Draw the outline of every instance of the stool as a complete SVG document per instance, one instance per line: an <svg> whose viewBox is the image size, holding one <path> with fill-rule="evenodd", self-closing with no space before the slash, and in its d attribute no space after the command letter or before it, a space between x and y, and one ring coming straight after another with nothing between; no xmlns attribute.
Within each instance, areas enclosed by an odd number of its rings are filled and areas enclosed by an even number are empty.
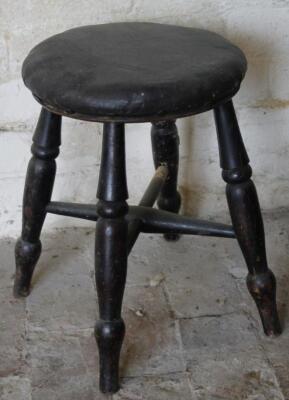
<svg viewBox="0 0 289 400"><path fill-rule="evenodd" d="M233 238L238 240L248 268L247 286L258 308L266 335L277 335L281 332L276 305L276 280L267 265L262 217L255 187L251 179L252 172L240 132L232 101L246 72L246 60L242 51L222 37L209 31L153 23L114 23L72 29L49 38L35 47L24 61L22 73L25 84L42 107L32 144L32 158L29 162L24 192L22 233L16 244L16 272L14 290L15 297L29 295L32 274L41 252L40 234L47 213L51 213L96 221L95 258L95 274L99 303L100 320L96 323L95 334L99 349L100 369L100 388L102 392L113 393L119 389L119 356L125 332L121 311L127 268L127 258L140 232L164 234L166 240L176 240L180 234L200 235ZM226 193L233 226L198 220L178 215L181 199L177 186L179 156L178 151L179 139L175 122L177 118L193 115L212 109L214 111L223 179L227 183ZM103 123L103 143L96 205L67 203L51 201L56 168L55 158L59 155L62 116ZM150 122L154 163L156 171L138 206L128 206L125 159L125 123ZM152 208L156 200L159 209Z"/></svg>

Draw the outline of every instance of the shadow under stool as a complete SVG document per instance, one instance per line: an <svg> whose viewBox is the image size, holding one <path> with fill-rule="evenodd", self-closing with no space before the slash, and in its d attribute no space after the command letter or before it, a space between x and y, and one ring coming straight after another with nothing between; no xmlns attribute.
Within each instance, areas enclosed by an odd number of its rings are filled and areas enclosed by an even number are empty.
<svg viewBox="0 0 289 400"><path fill-rule="evenodd" d="M72 29L43 41L32 50L24 62L22 71L25 84L42 107L32 144L32 158L29 162L23 200L23 224L22 233L16 244L16 271L14 291L16 297L29 295L32 274L41 252L40 234L47 213L51 213L96 221L95 258L95 276L99 302L99 320L96 324L95 334L99 349L100 371L100 388L102 392L113 393L119 389L119 358L125 331L121 310L127 270L127 258L140 233L162 233L167 240L175 240L181 234L237 238L248 268L247 286L258 308L265 333L271 336L281 332L276 306L276 280L267 264L262 216L255 187L251 179L252 172L240 132L232 101L245 75L247 65L245 57L241 50L219 35L205 30L150 23L113 23ZM179 156L178 152L179 138L175 122L177 118L193 115L212 109L214 112L223 178L226 183L226 193L233 226L198 220L178 215L181 199L177 186ZM58 155L61 142L61 116L103 123L103 143L96 204L76 204L51 201L56 168L55 160ZM125 144L125 123L150 122L153 154L156 171L138 206L127 206L128 193L126 179ZM152 208L156 200L159 209Z"/></svg>

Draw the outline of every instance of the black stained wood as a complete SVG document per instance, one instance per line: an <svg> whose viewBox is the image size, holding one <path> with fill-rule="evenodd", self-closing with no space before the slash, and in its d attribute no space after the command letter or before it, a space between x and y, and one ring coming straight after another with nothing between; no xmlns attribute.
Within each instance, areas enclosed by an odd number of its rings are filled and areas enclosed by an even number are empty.
<svg viewBox="0 0 289 400"><path fill-rule="evenodd" d="M100 371L100 390L105 393L115 393L119 388L119 357L125 331L125 326L121 316L121 310L127 271L127 258L128 224L125 218L128 211L128 206L126 202L127 194L125 159L125 147L124 128L123 124L107 123L104 126L101 164L97 196L99 200L97 207L97 213L99 217L96 224L95 255L95 272L96 284L99 302L99 314L100 318L95 327L95 334L99 349Z"/></svg>
<svg viewBox="0 0 289 400"><path fill-rule="evenodd" d="M265 334L269 336L278 335L281 333L281 329L277 311L276 300L276 282L273 274L268 267L266 255L264 230L261 212L256 190L253 182L250 178L252 173L249 163L249 159L243 144L232 101L230 101L215 108L215 118L217 129L220 152L220 160L223 171L223 178L227 183L226 193L230 212L235 233L246 262L249 272L247 279L247 286L258 308L262 322Z"/></svg>
<svg viewBox="0 0 289 400"><path fill-rule="evenodd" d="M46 110L42 109L33 139L33 144L31 149L33 156L29 162L26 179L23 200L23 208L22 233L16 244L15 250L16 262L16 271L14 285L14 294L16 297L29 295L30 285L33 272L41 252L41 243L39 239L46 214L46 206L50 202L56 170L56 164L55 159L59 152L61 129L61 117Z"/></svg>
<svg viewBox="0 0 289 400"><path fill-rule="evenodd" d="M146 207L153 207L154 203L155 203L166 180L168 175L168 169L166 165L161 165L157 167L154 175L149 184L146 190L139 203L139 206ZM130 253L138 237L141 232L142 222L139 218L133 218L130 222L128 226L128 253Z"/></svg>
<svg viewBox="0 0 289 400"><path fill-rule="evenodd" d="M159 165L156 169L154 175L151 180L148 186L139 203L139 206L149 207L153 207L156 201L157 200L165 182L168 176L168 169L167 165Z"/></svg>
<svg viewBox="0 0 289 400"><path fill-rule="evenodd" d="M235 238L234 229L230 226L225 224L209 221L197 220L190 217L180 215L162 210L139 206L129 206L129 217L132 219L139 219L141 223L141 232L148 233L179 234L221 237L230 238Z"/></svg>
<svg viewBox="0 0 289 400"><path fill-rule="evenodd" d="M181 197L177 189L177 184L179 161L179 145L180 141L175 121L163 121L152 124L151 133L152 148L155 167L156 168L160 165L166 165L168 168L168 176L161 190L157 203L160 209L177 213L179 212L181 204ZM164 234L164 238L169 241L174 241L178 240L180 236L175 233L171 232Z"/></svg>
<svg viewBox="0 0 289 400"><path fill-rule="evenodd" d="M219 103L232 97L238 90L246 71L246 59L241 50L220 35L209 31L162 24L131 22L86 26L72 29L51 37L38 45L30 52L23 65L22 73L25 84L42 105L53 112L80 119L98 121L121 121L133 122L163 120L195 114L212 108Z"/></svg>
<svg viewBox="0 0 289 400"><path fill-rule="evenodd" d="M139 205L140 206L129 206L128 212L125 217L129 225L133 227L132 231L136 230L136 234L132 232L128 234L128 254L132 248L131 241L135 242L135 235L138 236L139 233L175 233L221 237L235 238L235 234L233 228L227 224L217 223L211 221L197 220L187 216L183 216L169 212ZM47 208L47 212L55 214L95 221L99 219L95 205L74 203L54 202L50 202Z"/></svg>
<svg viewBox="0 0 289 400"><path fill-rule="evenodd" d="M97 212L95 205L87 204L73 203L61 202L57 202L53 201L47 205L46 210L49 213L66 216L84 219L93 221L97 221L98 217ZM156 200L167 175L167 167L161 165L156 171L139 203L140 206L151 207L153 206Z"/></svg>
<svg viewBox="0 0 289 400"><path fill-rule="evenodd" d="M47 212L96 221L95 256L95 274L99 305L99 320L94 328L99 350L100 374L100 390L105 393L115 393L119 388L119 359L125 332L125 326L121 313L127 270L127 258L140 232L165 234L166 239L175 239L178 234L204 235L237 238L248 267L247 286L257 305L266 335L278 335L281 331L276 304L276 279L267 264L263 223L256 190L251 178L252 171L239 128L231 98L238 90L246 71L246 59L241 50L219 35L204 30L149 23L116 23L76 28L47 39L32 50L24 62L22 71L25 84L43 106L33 140L32 150L33 156L28 167L23 204L23 227L21 236L16 245L16 272L14 290L16 296L28 296L33 271L41 252L40 234ZM194 219L178 215L181 199L177 189L179 155L178 151L179 139L174 118L196 114L214 108L223 180L227 182L227 198L233 226ZM61 115L87 120L104 122L102 153L96 205L50 202L56 169L55 159L59 153L61 124ZM151 137L156 173L138 206L128 206L126 201L128 197L125 162L125 139L124 122L137 122L152 121ZM151 208L158 197L159 210Z"/></svg>

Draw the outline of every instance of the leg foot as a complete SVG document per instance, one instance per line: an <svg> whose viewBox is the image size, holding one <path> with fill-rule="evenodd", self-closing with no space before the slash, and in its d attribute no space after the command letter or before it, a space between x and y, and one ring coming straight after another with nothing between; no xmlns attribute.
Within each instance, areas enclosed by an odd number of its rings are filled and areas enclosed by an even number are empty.
<svg viewBox="0 0 289 400"><path fill-rule="evenodd" d="M279 320L278 315L276 304L276 281L275 277L271 271L267 270L265 273L256 275L248 274L247 279L247 285L248 289L254 300L257 306L261 319L264 331L267 336L277 336L281 334L281 328Z"/></svg>
<svg viewBox="0 0 289 400"><path fill-rule="evenodd" d="M114 321L104 321L102 320L98 321L95 327L95 336L99 348L100 368L100 390L104 393L114 393L118 391L120 387L119 384L119 361L121 348L125 333L125 326L122 319Z"/></svg>
<svg viewBox="0 0 289 400"><path fill-rule="evenodd" d="M181 235L176 233L165 233L163 236L166 241L178 241L180 239Z"/></svg>
<svg viewBox="0 0 289 400"><path fill-rule="evenodd" d="M14 284L14 288L13 292L15 297L25 297L29 295L30 291L30 286L33 273L36 264L39 258L41 251L41 242L32 243L26 242L20 238L17 241L15 249L16 265L16 270Z"/></svg>

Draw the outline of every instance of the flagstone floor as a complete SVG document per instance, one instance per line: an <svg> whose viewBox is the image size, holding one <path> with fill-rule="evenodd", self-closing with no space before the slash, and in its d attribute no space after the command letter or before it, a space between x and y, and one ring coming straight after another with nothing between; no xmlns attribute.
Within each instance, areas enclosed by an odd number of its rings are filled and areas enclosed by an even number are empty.
<svg viewBox="0 0 289 400"><path fill-rule="evenodd" d="M165 242L161 236L141 235L129 259L128 274L123 311L127 331L121 358L122 390L112 397L100 395L98 388L98 355L93 333L94 322L97 317L97 298L94 283L93 259L94 235L93 229L74 228L59 230L42 238L43 252L35 273L31 295L25 300L15 300L12 295L12 282L14 270L13 247L16 240L4 237L0 242L0 400L96 400L101 399L126 400L274 400L289 399L289 210L264 215L267 241L268 259L278 281L278 304L284 333L277 339L266 338L263 334L255 306L246 289L246 267L236 241L229 239L218 239L184 236L176 243Z"/></svg>

